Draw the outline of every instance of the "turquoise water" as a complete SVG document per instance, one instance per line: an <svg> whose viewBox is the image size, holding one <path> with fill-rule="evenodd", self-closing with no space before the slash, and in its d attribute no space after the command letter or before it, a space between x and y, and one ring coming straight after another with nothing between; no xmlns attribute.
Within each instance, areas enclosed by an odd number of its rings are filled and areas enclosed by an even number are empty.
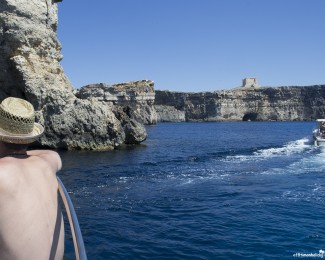
<svg viewBox="0 0 325 260"><path fill-rule="evenodd" d="M164 123L148 127L148 140L141 145L108 152L61 152L64 168L59 174L66 186L74 203L84 237L88 259L281 259L288 259L301 254L319 254L319 250L325 249L324 221L325 205L325 149L313 146L310 139L314 124L310 122L240 122L236 123ZM73 259L73 247L68 233L66 248L66 259Z"/></svg>

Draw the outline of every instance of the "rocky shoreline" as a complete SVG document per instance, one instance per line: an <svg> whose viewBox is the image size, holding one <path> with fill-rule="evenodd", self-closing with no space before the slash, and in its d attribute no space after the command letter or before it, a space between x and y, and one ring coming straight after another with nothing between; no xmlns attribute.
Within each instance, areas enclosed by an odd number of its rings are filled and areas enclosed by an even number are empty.
<svg viewBox="0 0 325 260"><path fill-rule="evenodd" d="M146 140L147 136L145 125L160 122L215 121L293 121L312 120L324 116L325 108L325 85L302 87L288 87L266 88L260 87L255 81L247 80L242 88L210 92L190 93L154 90L154 83L150 80L142 80L124 83L109 85L102 83L85 86L78 90L73 88L60 65L62 59L61 46L57 38L58 14L57 1L47 0L35 0L31 3L27 1L9 0L2 0L0 6L0 101L9 96L19 97L27 100L33 104L36 111L37 121L45 126L45 133L36 146L67 149L106 150L112 149L125 145L138 144Z"/></svg>
<svg viewBox="0 0 325 260"><path fill-rule="evenodd" d="M149 100L138 100L139 97L151 99L150 95L154 96L153 87L148 80L130 84L136 86L136 91L126 90L124 95L122 88L126 89L128 84L119 84L114 86L116 100L111 100L91 98L85 98L81 89L79 93L71 85L60 64L62 59L61 46L57 38L58 12L57 1L47 0L24 1L12 0L2 0L0 6L0 101L9 96L19 97L27 100L32 103L35 108L37 116L37 121L45 126L45 132L38 145L44 147L71 149L104 150L113 149L125 144L137 144L145 140L147 136L144 126L138 120L148 123L156 119L143 117L139 108L143 102L153 102ZM124 105L120 102L123 98L126 100L133 95L137 97Z"/></svg>

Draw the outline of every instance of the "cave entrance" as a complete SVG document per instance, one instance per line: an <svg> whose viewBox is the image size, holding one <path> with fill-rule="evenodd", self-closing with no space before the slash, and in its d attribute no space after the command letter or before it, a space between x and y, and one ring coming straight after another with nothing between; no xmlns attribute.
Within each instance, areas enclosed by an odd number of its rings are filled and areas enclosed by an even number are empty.
<svg viewBox="0 0 325 260"><path fill-rule="evenodd" d="M250 112L252 113L249 113L245 114L242 120L245 121L256 121L258 114L259 113Z"/></svg>

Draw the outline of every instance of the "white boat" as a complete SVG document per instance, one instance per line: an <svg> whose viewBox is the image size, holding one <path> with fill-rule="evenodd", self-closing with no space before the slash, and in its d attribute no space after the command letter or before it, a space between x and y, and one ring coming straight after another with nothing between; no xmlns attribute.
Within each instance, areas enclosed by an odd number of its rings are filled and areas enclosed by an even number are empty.
<svg viewBox="0 0 325 260"><path fill-rule="evenodd" d="M316 120L317 126L313 131L313 136L314 144L317 146L325 146L325 119L318 119Z"/></svg>

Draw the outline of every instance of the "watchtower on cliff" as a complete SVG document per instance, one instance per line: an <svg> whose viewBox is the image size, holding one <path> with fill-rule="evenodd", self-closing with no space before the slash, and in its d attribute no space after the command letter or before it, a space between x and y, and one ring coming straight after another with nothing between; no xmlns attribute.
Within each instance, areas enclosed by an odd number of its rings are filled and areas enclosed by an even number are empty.
<svg viewBox="0 0 325 260"><path fill-rule="evenodd" d="M256 78L246 78L242 80L244 81L243 82L242 87L245 88L260 88L260 85L258 83Z"/></svg>

